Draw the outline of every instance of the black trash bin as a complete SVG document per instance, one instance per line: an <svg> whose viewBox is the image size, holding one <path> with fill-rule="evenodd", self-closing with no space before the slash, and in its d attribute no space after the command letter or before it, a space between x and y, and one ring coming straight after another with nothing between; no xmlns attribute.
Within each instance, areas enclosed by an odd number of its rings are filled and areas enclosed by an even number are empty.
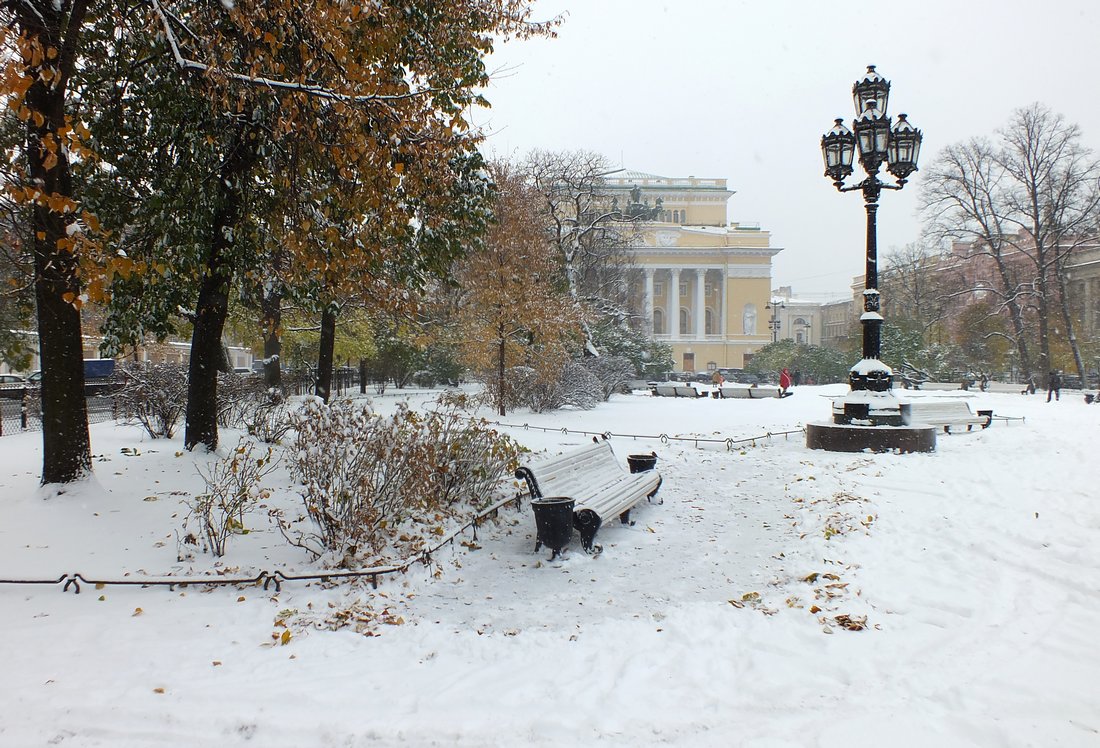
<svg viewBox="0 0 1100 748"><path fill-rule="evenodd" d="M575 502L571 497L543 497L532 500L531 505L535 515L536 529L536 553L543 544L553 551L551 560L560 555L563 548L568 544L573 532L573 513Z"/></svg>
<svg viewBox="0 0 1100 748"><path fill-rule="evenodd" d="M635 454L627 456L628 466L631 473L637 473L649 471L655 468L657 457L655 453L649 454Z"/></svg>

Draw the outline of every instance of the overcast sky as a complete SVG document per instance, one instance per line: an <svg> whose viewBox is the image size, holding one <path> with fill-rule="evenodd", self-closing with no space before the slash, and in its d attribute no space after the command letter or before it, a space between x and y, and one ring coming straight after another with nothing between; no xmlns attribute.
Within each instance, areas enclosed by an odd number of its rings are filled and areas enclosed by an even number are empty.
<svg viewBox="0 0 1100 748"><path fill-rule="evenodd" d="M498 72L486 94L494 106L476 115L475 122L492 133L487 146L492 155L520 157L531 149L600 151L616 165L664 176L726 178L730 189L729 220L760 224L783 251L775 258L773 282L803 293L846 292L852 277L863 272L865 211L858 193L838 194L824 176L819 142L836 117L853 120L851 86L871 63L892 83L888 114L904 113L925 134L920 164L928 164L944 146L976 136L990 136L1007 123L1014 109L1039 101L1082 128L1086 145L1100 147L1100 98L1095 94L1100 78L1100 5L1082 0L923 1L915 3L828 3L788 0L539 0L535 8L540 19L565 14L557 39L504 43L489 61ZM915 214L921 179L919 170L903 191L883 193L878 214L880 254L915 240L921 227Z"/></svg>

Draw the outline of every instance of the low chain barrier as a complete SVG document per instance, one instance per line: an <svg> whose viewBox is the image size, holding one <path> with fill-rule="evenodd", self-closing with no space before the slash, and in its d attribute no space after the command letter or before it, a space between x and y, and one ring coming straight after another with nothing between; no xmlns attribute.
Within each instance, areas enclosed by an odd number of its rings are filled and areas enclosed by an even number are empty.
<svg viewBox="0 0 1100 748"><path fill-rule="evenodd" d="M532 426L528 423L518 424L510 424L497 421L485 421L497 427L560 433L564 435L574 434L608 439L615 438L654 440L666 444L675 441L690 442L696 444L725 444L727 451L733 451L735 446L744 445L755 446L758 441L778 436L788 437L793 434L805 434L805 428L775 432L768 431L761 435L736 439L731 437L723 438L712 438L697 436L671 436L665 433L655 434L614 433L610 431L592 431L554 427L546 427Z"/></svg>
<svg viewBox="0 0 1100 748"><path fill-rule="evenodd" d="M272 571L262 570L254 576L213 576L105 579L93 578L79 572L61 574L58 578L35 579L0 579L0 585L61 585L62 592L71 591L79 595L82 584L99 588L105 586L168 587L250 585L262 585L266 591L273 585L278 592L283 582L306 581L328 581L345 579L368 578L373 588L377 588L379 578L396 573L404 573L417 562L429 566L433 554L445 546L453 545L455 538L467 531L472 531L473 539L477 541L477 529L488 516L496 517L502 507L513 504L519 509L527 493L520 493L513 497L500 500L477 514L472 519L443 538L434 546L399 564L355 570L342 570L304 574L289 574L279 570ZM729 452L739 445L756 446L757 442L779 436L787 438L791 435L805 433L803 428L776 432L768 431L761 435L739 439L692 436L671 436L667 434L640 434L582 430L559 427L541 427L528 424L510 424L497 421L485 421L497 427L579 435L606 439L617 438L658 441L663 444L678 441L698 444L724 444Z"/></svg>
<svg viewBox="0 0 1100 748"><path fill-rule="evenodd" d="M272 586L279 592L283 582L310 581L328 582L334 580L365 578L377 589L379 578L396 573L405 573L415 564L430 565L434 554L447 545L452 545L459 535L471 530L473 539L477 540L477 529L486 518L497 516L501 508L513 503L518 510L528 493L524 492L509 498L501 499L480 512L465 524L455 529L430 548L399 564L373 567L356 570L340 570L302 574L289 574L279 570L271 571L263 570L252 576L207 575L190 577L175 576L114 579L100 579L78 572L62 574L56 578L36 579L0 579L0 585L61 585L61 592L80 593L82 584L99 588L107 586L167 587L171 590L177 587L262 585L265 591Z"/></svg>

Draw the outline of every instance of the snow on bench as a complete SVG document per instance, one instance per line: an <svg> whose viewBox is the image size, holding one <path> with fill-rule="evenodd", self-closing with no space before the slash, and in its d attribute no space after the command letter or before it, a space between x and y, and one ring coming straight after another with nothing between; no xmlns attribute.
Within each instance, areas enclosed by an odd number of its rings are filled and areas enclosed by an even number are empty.
<svg viewBox="0 0 1100 748"><path fill-rule="evenodd" d="M750 399L773 398L779 397L780 391L778 387L767 386L759 387L754 387L723 385L718 388L721 398L737 398Z"/></svg>
<svg viewBox="0 0 1100 748"><path fill-rule="evenodd" d="M629 524L629 510L644 498L652 499L663 481L657 470L629 473L619 464L608 441L604 440L557 456L520 466L515 473L517 478L525 480L533 499L554 496L574 498L574 526L580 533L585 552L592 552L594 538L604 521L616 517L624 524ZM536 552L541 543L536 540Z"/></svg>
<svg viewBox="0 0 1100 748"><path fill-rule="evenodd" d="M903 403L901 407L903 422L907 425L920 423L943 427L946 433L950 433L951 427L965 425L969 432L974 425L980 425L983 429L989 426L993 416L992 411L980 411L976 414L971 411L969 404L961 400L945 400L941 401L926 401Z"/></svg>
<svg viewBox="0 0 1100 748"><path fill-rule="evenodd" d="M698 398L699 397L707 397L707 392L698 388L691 384L679 384L674 387L675 396L680 397Z"/></svg>

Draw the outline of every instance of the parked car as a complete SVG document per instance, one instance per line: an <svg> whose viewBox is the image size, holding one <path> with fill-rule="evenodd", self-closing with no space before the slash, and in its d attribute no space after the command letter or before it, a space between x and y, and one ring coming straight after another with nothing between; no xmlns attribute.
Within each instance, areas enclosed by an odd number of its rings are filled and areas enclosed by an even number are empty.
<svg viewBox="0 0 1100 748"><path fill-rule="evenodd" d="M36 370L26 377L27 382L32 384L36 384L40 383L42 378L42 374L41 370Z"/></svg>
<svg viewBox="0 0 1100 748"><path fill-rule="evenodd" d="M0 376L0 398L16 400L22 398L28 386L28 383L25 378L19 375L11 374L4 374Z"/></svg>

